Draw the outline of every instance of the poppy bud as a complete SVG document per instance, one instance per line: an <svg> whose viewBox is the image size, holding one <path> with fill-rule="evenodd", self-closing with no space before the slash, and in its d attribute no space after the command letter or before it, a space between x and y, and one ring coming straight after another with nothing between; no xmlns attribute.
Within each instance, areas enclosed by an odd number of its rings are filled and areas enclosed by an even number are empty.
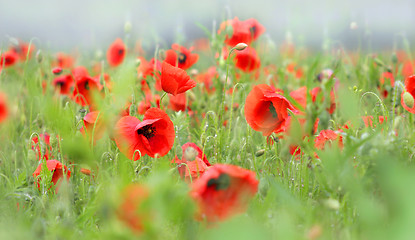
<svg viewBox="0 0 415 240"><path fill-rule="evenodd" d="M39 49L36 54L36 59L38 63L41 63L43 59L43 55L40 49Z"/></svg>
<svg viewBox="0 0 415 240"><path fill-rule="evenodd" d="M135 66L138 68L141 64L141 59L137 58L135 61Z"/></svg>
<svg viewBox="0 0 415 240"><path fill-rule="evenodd" d="M249 46L245 43L239 43L233 48L236 50L241 51L248 47Z"/></svg>
<svg viewBox="0 0 415 240"><path fill-rule="evenodd" d="M340 206L340 204L338 200L331 198L327 199L324 202L325 206L330 209L334 210L338 210Z"/></svg>
<svg viewBox="0 0 415 240"><path fill-rule="evenodd" d="M404 92L403 96L403 100L406 106L409 106L407 107L412 108L414 105L414 99L412 95L408 92Z"/></svg>
<svg viewBox="0 0 415 240"><path fill-rule="evenodd" d="M60 67L56 67L52 69L52 73L55 75L60 75L62 72L62 68Z"/></svg>
<svg viewBox="0 0 415 240"><path fill-rule="evenodd" d="M195 160L196 156L198 155L198 151L192 147L187 147L184 152L183 157L186 161L191 161Z"/></svg>
<svg viewBox="0 0 415 240"><path fill-rule="evenodd" d="M197 69L193 69L189 72L190 76L195 77L197 74L198 76L198 72L199 73Z"/></svg>
<svg viewBox="0 0 415 240"><path fill-rule="evenodd" d="M130 21L126 21L124 27L124 32L128 34L129 33L131 32L132 25Z"/></svg>
<svg viewBox="0 0 415 240"><path fill-rule="evenodd" d="M256 157L260 157L261 156L265 153L265 149L262 149L258 150L255 154Z"/></svg>

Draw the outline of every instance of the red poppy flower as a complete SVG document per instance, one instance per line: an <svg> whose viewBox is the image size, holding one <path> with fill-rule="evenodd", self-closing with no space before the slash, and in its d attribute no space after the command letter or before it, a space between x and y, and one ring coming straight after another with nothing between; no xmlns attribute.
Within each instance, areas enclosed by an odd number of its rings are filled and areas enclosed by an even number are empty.
<svg viewBox="0 0 415 240"><path fill-rule="evenodd" d="M3 67L9 67L14 65L18 61L19 57L15 52L11 51L7 51L0 55L0 66Z"/></svg>
<svg viewBox="0 0 415 240"><path fill-rule="evenodd" d="M185 71L179 68L173 66L163 61L162 65L161 80L161 84L164 91L171 94L175 96L175 95L186 92L188 90L196 86L196 82L195 81L190 79L190 78Z"/></svg>
<svg viewBox="0 0 415 240"><path fill-rule="evenodd" d="M214 79L219 77L218 73L215 66L213 66L209 68L206 73L202 73L197 76L197 80L199 83L203 83L206 91L207 91L208 95L209 93L213 93L215 90L215 88L213 82Z"/></svg>
<svg viewBox="0 0 415 240"><path fill-rule="evenodd" d="M337 141L338 143L339 148L342 149L343 147L343 140L342 136L338 133L332 130L321 130L319 134L315 139L315 147L320 150L323 150L327 144L332 142L333 141Z"/></svg>
<svg viewBox="0 0 415 240"><path fill-rule="evenodd" d="M206 155L204 155L201 149L194 143L188 142L182 146L183 153L182 155L182 159L178 159L176 155L175 159L171 162L177 163L179 165L178 169L180 176L190 183L190 178L193 180L198 178L207 170L208 166L211 166L210 162L207 159ZM188 167L180 164L185 163Z"/></svg>
<svg viewBox="0 0 415 240"><path fill-rule="evenodd" d="M30 46L30 50L29 48L29 44L19 40L18 44L14 46L10 47L10 51L12 51L18 55L20 61L25 61L27 57L30 58L32 54L35 49L35 47L32 43Z"/></svg>
<svg viewBox="0 0 415 240"><path fill-rule="evenodd" d="M155 87L157 91L161 91L162 90L161 83L161 79L160 73L162 69L162 65L160 61L154 59L154 58L147 62L144 58L140 57L139 56L140 63L139 67L137 69L138 76L141 78L146 79L148 76L155 77L156 80Z"/></svg>
<svg viewBox="0 0 415 240"><path fill-rule="evenodd" d="M6 120L8 116L9 112L7 104L7 98L5 94L0 92L0 123Z"/></svg>
<svg viewBox="0 0 415 240"><path fill-rule="evenodd" d="M172 110L177 112L180 111L185 111L186 109L187 102L186 93L182 93L180 94L175 95L177 96L171 95L169 95L169 103L168 108L172 109Z"/></svg>
<svg viewBox="0 0 415 240"><path fill-rule="evenodd" d="M412 62L409 60L408 60L404 62L402 70L402 76L405 78L407 78L415 73L414 71L415 67L415 61L413 62Z"/></svg>
<svg viewBox="0 0 415 240"><path fill-rule="evenodd" d="M83 117L84 126L80 130L82 134L85 134L85 128L88 135L88 136L92 136L92 133L94 133L94 143L102 137L105 131L105 127L102 118L103 120L103 115L101 115L99 111L92 111L94 112L90 112Z"/></svg>
<svg viewBox="0 0 415 240"><path fill-rule="evenodd" d="M76 103L77 103L83 106L90 105L92 106L94 102L93 98L94 94L98 94L99 92L102 88L102 86L97 79L87 76L83 76L85 77L79 78L75 77L76 85L75 83L75 88L73 92L73 97Z"/></svg>
<svg viewBox="0 0 415 240"><path fill-rule="evenodd" d="M143 121L131 116L122 117L117 123L115 127L115 141L120 151L130 159L135 161L140 158L140 154L135 152L136 150L140 150L141 156L148 155L151 157L161 157L165 155L169 152L173 145L175 137L175 132L173 124L169 117L165 112L158 108L150 108L144 115Z"/></svg>
<svg viewBox="0 0 415 240"><path fill-rule="evenodd" d="M44 134L39 134L40 140L43 142L41 143L40 144L39 140L38 136L33 137L32 140L32 147L31 145L32 150L36 151L37 152L39 161L41 158L48 160L50 157L50 152L52 152L52 147L50 143L50 135L46 133Z"/></svg>
<svg viewBox="0 0 415 240"><path fill-rule="evenodd" d="M143 115L144 115L146 111L152 107L152 103L158 107L160 106L160 96L156 94L157 95L153 95L149 90L145 95L145 99L139 102L137 109L138 110L138 114Z"/></svg>
<svg viewBox="0 0 415 240"><path fill-rule="evenodd" d="M365 127L369 127L369 126L373 128L377 126L376 122L374 125L373 119L374 120L373 116L362 116L362 119L365 125ZM387 118L383 116L379 116L378 119L379 123L382 124L383 124L384 121L388 119Z"/></svg>
<svg viewBox="0 0 415 240"><path fill-rule="evenodd" d="M229 46L233 47L237 44L242 42L249 45L253 41L257 39L266 29L260 24L259 24L257 20L251 18L245 21L240 21L236 16L234 19L223 22L220 27L218 31L219 34L226 30L227 26L231 26L233 31L232 32L232 36L226 35L225 43Z"/></svg>
<svg viewBox="0 0 415 240"><path fill-rule="evenodd" d="M236 63L236 67L240 69L245 72L251 72L259 68L261 64L260 60L254 48L247 47L246 49L240 51L236 51L235 58Z"/></svg>
<svg viewBox="0 0 415 240"><path fill-rule="evenodd" d="M142 207L142 203L149 197L149 192L148 188L142 185L136 184L132 184L127 186L122 193L122 202L117 211L118 218L133 230L138 233L142 231L144 227L143 224L144 221L149 219L148 212Z"/></svg>
<svg viewBox="0 0 415 240"><path fill-rule="evenodd" d="M51 65L55 66L60 67L65 69L72 68L74 64L75 61L73 57L64 53L60 52L56 54L56 61Z"/></svg>
<svg viewBox="0 0 415 240"><path fill-rule="evenodd" d="M126 52L126 48L123 42L120 38L117 38L109 47L107 51L107 60L110 66L115 67L121 64L123 61L125 57Z"/></svg>
<svg viewBox="0 0 415 240"><path fill-rule="evenodd" d="M204 173L208 168L208 167L201 159L197 157L193 160L191 161L181 160L177 158L177 155L173 161L179 165L178 170L181 177L184 178L187 183L191 182L190 178L193 181L203 175ZM181 164L185 164L188 166L182 165Z"/></svg>
<svg viewBox="0 0 415 240"><path fill-rule="evenodd" d="M401 97L401 105L408 111L412 113L415 113L415 106L414 102L415 96L415 75L414 75L407 77L405 81L405 90L402 92Z"/></svg>
<svg viewBox="0 0 415 240"><path fill-rule="evenodd" d="M286 98L277 93L269 86L265 84L261 84L254 87L248 95L246 99L245 106L245 115L247 123L251 126L254 130L262 132L263 136L267 136L274 132L280 132L285 131L286 122L289 118L287 108L296 113L298 112L291 104Z"/></svg>
<svg viewBox="0 0 415 240"><path fill-rule="evenodd" d="M182 69L185 70L189 68L197 62L199 58L199 54L193 54L190 52L194 49L193 48L187 49L184 47L177 44L172 44L172 49L170 49L165 52L166 56L165 60L163 60L173 66L177 66L177 67Z"/></svg>
<svg viewBox="0 0 415 240"><path fill-rule="evenodd" d="M57 184L56 190L57 192L60 184L59 180L64 177L64 171L66 175L66 179L68 180L71 175L71 171L66 168L68 167L65 166L60 162L56 160L47 160L46 163L48 170L52 172L53 173L52 177L52 181L56 186ZM43 166L43 162L42 164L41 162L33 174L33 177L37 178L40 174ZM40 179L39 177L35 183L38 187L39 190L41 190L40 185Z"/></svg>
<svg viewBox="0 0 415 240"><path fill-rule="evenodd" d="M74 82L73 78L71 74L66 74L68 75L65 75L57 77L54 79L52 84L54 85L55 89L59 91L60 94L65 95L69 95L73 89Z"/></svg>
<svg viewBox="0 0 415 240"><path fill-rule="evenodd" d="M248 205L249 201L256 193L258 189L258 181L255 177L255 173L237 166L224 164L216 164L211 167L198 179L192 185L191 195L196 201L199 207L198 216L199 219L205 219L210 222L227 219L233 215L244 212Z"/></svg>
<svg viewBox="0 0 415 240"><path fill-rule="evenodd" d="M388 85L389 86L393 88L394 86L394 78L392 72L383 72L380 78L380 85L378 88L384 98L388 98L387 97L389 94L387 87L388 89ZM385 86L386 84L387 86ZM387 82L389 83L386 83Z"/></svg>

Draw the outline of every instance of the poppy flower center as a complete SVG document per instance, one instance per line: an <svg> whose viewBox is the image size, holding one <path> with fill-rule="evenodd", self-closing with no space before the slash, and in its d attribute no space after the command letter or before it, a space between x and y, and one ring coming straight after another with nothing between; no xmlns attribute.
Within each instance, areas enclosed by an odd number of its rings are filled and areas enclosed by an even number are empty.
<svg viewBox="0 0 415 240"><path fill-rule="evenodd" d="M152 125L149 125L145 126L137 130L137 134L142 135L148 139L149 139L155 135L156 131L155 127L152 126Z"/></svg>
<svg viewBox="0 0 415 240"><path fill-rule="evenodd" d="M253 27L249 27L251 28L249 29L252 35L255 36L255 35L257 31L257 30L256 26L251 26Z"/></svg>
<svg viewBox="0 0 415 240"><path fill-rule="evenodd" d="M57 86L62 88L65 84L64 82L59 81L57 82L56 83Z"/></svg>
<svg viewBox="0 0 415 240"><path fill-rule="evenodd" d="M118 55L122 55L124 53L124 49L119 49L118 51Z"/></svg>
<svg viewBox="0 0 415 240"><path fill-rule="evenodd" d="M184 64L187 58L185 54L184 53L180 53L178 57L178 61L180 64Z"/></svg>
<svg viewBox="0 0 415 240"><path fill-rule="evenodd" d="M5 63L7 64L11 64L13 61L14 60L10 57L6 57L5 59Z"/></svg>
<svg viewBox="0 0 415 240"><path fill-rule="evenodd" d="M274 106L271 102L269 106L269 110L271 113L273 118L277 118L278 120L278 115Z"/></svg>
<svg viewBox="0 0 415 240"><path fill-rule="evenodd" d="M84 88L87 90L89 90L89 81L86 81L84 85Z"/></svg>
<svg viewBox="0 0 415 240"><path fill-rule="evenodd" d="M229 175L224 173L217 178L215 180L214 178L209 180L207 183L207 187L213 187L216 191L221 190L225 190L230 186L231 180Z"/></svg>

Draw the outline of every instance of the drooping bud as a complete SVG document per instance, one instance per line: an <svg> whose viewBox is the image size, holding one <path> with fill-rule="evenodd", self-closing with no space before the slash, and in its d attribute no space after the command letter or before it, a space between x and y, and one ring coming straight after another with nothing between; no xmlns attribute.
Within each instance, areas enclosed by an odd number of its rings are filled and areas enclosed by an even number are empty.
<svg viewBox="0 0 415 240"><path fill-rule="evenodd" d="M260 157L261 156L265 153L265 149L262 149L258 150L255 154L256 157Z"/></svg>
<svg viewBox="0 0 415 240"><path fill-rule="evenodd" d="M43 59L43 55L41 50L39 49L36 54L36 59L38 63L41 63Z"/></svg>
<svg viewBox="0 0 415 240"><path fill-rule="evenodd" d="M414 104L414 99L412 95L408 92L404 92L403 96L403 100L406 106L410 108L413 108Z"/></svg>
<svg viewBox="0 0 415 240"><path fill-rule="evenodd" d="M247 48L249 46L245 43L239 43L233 48L236 50L241 51Z"/></svg>

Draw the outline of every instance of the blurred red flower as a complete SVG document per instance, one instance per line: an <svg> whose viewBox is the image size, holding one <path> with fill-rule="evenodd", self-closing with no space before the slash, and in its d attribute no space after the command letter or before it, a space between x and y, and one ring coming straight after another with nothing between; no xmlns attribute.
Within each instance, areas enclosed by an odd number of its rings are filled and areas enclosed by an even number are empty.
<svg viewBox="0 0 415 240"><path fill-rule="evenodd" d="M102 88L102 86L96 78L93 78L89 76L76 77L74 73L75 82L76 80L75 87L75 88L73 92L73 97L76 103L81 105L83 106L90 105L92 108L94 104L94 94L98 95L100 91Z"/></svg>
<svg viewBox="0 0 415 240"><path fill-rule="evenodd" d="M323 150L330 142L330 144L335 141L337 141L340 149L343 149L343 138L339 133L332 130L321 130L319 134L315 139L315 147L320 150Z"/></svg>
<svg viewBox="0 0 415 240"><path fill-rule="evenodd" d="M15 52L11 51L7 51L0 55L0 68L4 67L8 67L12 66L18 62L19 57Z"/></svg>
<svg viewBox="0 0 415 240"><path fill-rule="evenodd" d="M251 198L255 195L258 189L258 181L255 177L255 173L237 166L224 164L216 164L211 167L198 179L193 183L191 193L190 193L197 203L199 207L198 214L198 219L205 219L210 222L224 220L234 215L245 211Z"/></svg>
<svg viewBox="0 0 415 240"><path fill-rule="evenodd" d="M29 49L29 43L24 42L20 40L19 40L17 45L12 46L11 45L10 50L18 55L20 61L25 61L27 57L30 58L35 48L34 44L31 44Z"/></svg>
<svg viewBox="0 0 415 240"><path fill-rule="evenodd" d="M186 92L188 90L196 86L196 82L195 81L190 79L190 78L185 71L179 68L173 66L168 63L164 62L162 64L161 80L161 84L164 91L171 94L175 96L175 95Z"/></svg>
<svg viewBox="0 0 415 240"><path fill-rule="evenodd" d="M410 112L411 113L415 113L415 105L414 101L415 97L415 75L414 75L407 77L405 80L405 88L401 95L401 104L404 108L406 110Z"/></svg>
<svg viewBox="0 0 415 240"><path fill-rule="evenodd" d="M75 61L73 57L67 54L60 52L56 54L56 59L53 63L52 66L56 67L60 67L64 69L68 69L73 68L74 63Z"/></svg>
<svg viewBox="0 0 415 240"><path fill-rule="evenodd" d="M194 180L198 178L207 170L208 166L211 166L210 162L207 159L206 155L204 155L201 149L194 143L188 142L182 146L183 153L182 155L182 159L180 159L176 156L172 162L178 164L178 169L180 176L190 183L190 179ZM184 163L188 166L180 165Z"/></svg>
<svg viewBox="0 0 415 240"><path fill-rule="evenodd" d="M135 161L139 159L141 154L141 156L148 155L151 157L161 157L165 155L169 152L173 145L175 137L175 132L173 124L169 117L165 112L158 108L149 108L144 115L143 121L141 121L135 117L129 116L122 117L117 123L115 127L115 140L116 144L122 153L126 155L130 159ZM138 149L140 153L135 152Z"/></svg>
<svg viewBox="0 0 415 240"><path fill-rule="evenodd" d="M121 64L123 61L125 57L126 52L126 48L123 42L120 38L117 38L109 47L107 51L107 60L110 66L115 67Z"/></svg>
<svg viewBox="0 0 415 240"><path fill-rule="evenodd" d="M172 44L172 49L170 49L165 52L166 56L165 60L163 60L173 66L177 66L177 67L182 69L185 70L189 68L197 62L199 58L199 56L200 55L191 53L193 49L193 48L188 49L184 47L177 44Z"/></svg>
<svg viewBox="0 0 415 240"><path fill-rule="evenodd" d="M187 101L186 97L186 93L183 93L179 94L175 95L177 96L171 95L169 95L169 103L168 108L172 109L172 110L177 112L180 111L185 111L186 109Z"/></svg>
<svg viewBox="0 0 415 240"><path fill-rule="evenodd" d="M66 174L66 180L70 180L69 179L71 175L71 171L66 168L68 167L65 166L60 162L56 160L47 160L46 163L48 170L52 172L52 182L56 185L56 190L57 192L60 185L60 181L58 181L62 178L64 178L64 174ZM33 176L33 177L38 179L37 180L34 185L37 185L39 190L41 190L40 185L40 181L41 179L37 177L40 175L43 165L43 163L40 163L36 170L34 171Z"/></svg>
<svg viewBox="0 0 415 240"><path fill-rule="evenodd" d="M66 74L68 75L63 75L55 78L52 83L57 91L59 91L60 94L65 95L69 95L73 90L74 82L73 78L71 74Z"/></svg>
<svg viewBox="0 0 415 240"><path fill-rule="evenodd" d="M254 87L248 95L246 99L245 106L245 115L247 123L256 131L260 131L265 136L269 136L273 132L281 132L285 131L286 122L289 118L287 108L296 113L298 112L285 97L277 93L269 86L265 84L261 84Z"/></svg>
<svg viewBox="0 0 415 240"><path fill-rule="evenodd" d="M118 218L127 225L133 230L138 233L142 231L144 227L142 223L150 218L147 211L143 208L142 204L149 196L149 192L148 188L142 185L136 184L131 184L126 187L123 191L121 195L122 198L120 206L118 207L117 214Z"/></svg>
<svg viewBox="0 0 415 240"><path fill-rule="evenodd" d="M39 134L39 136L34 136L32 139L31 149L37 152L38 158L40 161L42 158L47 160L51 157L50 154L52 151L52 147L50 141L50 135L47 133L43 134ZM39 142L39 137L40 137L41 142ZM43 154L43 158L42 156Z"/></svg>
<svg viewBox="0 0 415 240"><path fill-rule="evenodd" d="M91 138L93 133L94 139L94 143L102 137L105 131L105 127L102 114L101 116L99 111L94 111L87 113L83 119L84 125L85 126L80 129L81 133L85 135L86 134Z"/></svg>
<svg viewBox="0 0 415 240"><path fill-rule="evenodd" d="M5 94L0 92L0 123L5 121L8 117L9 113L7 101L7 98Z"/></svg>
<svg viewBox="0 0 415 240"><path fill-rule="evenodd" d="M226 31L227 26L232 26L232 36L226 35L225 43L229 46L232 47L239 43L245 43L249 45L252 41L254 41L261 35L265 32L265 28L255 19L252 18L244 21L240 21L237 16L234 19L223 22L220 27L218 31L219 35L222 31Z"/></svg>

